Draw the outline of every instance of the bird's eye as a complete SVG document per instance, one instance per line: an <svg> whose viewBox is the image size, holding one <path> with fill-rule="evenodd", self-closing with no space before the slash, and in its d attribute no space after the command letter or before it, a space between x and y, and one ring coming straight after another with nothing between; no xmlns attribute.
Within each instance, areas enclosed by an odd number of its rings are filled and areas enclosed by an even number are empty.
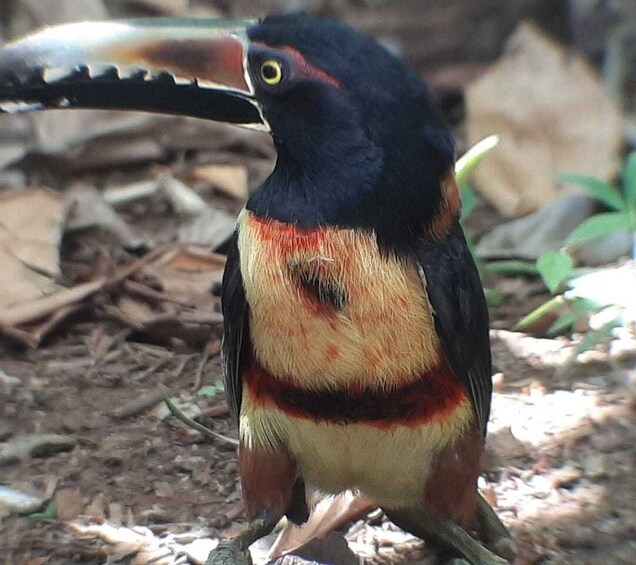
<svg viewBox="0 0 636 565"><path fill-rule="evenodd" d="M263 81L267 84L271 86L276 86L281 82L283 77L282 66L280 62L274 59L270 59L263 62L260 70Z"/></svg>

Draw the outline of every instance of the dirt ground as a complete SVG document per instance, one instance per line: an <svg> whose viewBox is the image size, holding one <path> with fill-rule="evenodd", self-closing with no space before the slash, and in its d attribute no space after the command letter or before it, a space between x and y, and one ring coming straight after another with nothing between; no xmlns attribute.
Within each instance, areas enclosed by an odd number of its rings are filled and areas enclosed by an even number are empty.
<svg viewBox="0 0 636 565"><path fill-rule="evenodd" d="M26 434L56 434L72 437L73 445L44 447L34 456L1 465L1 483L46 497L55 494L58 520L11 516L0 520L0 564L186 563L175 548L199 538L216 538L238 531L243 519L234 447L209 440L170 417L157 392L165 389L187 413L215 431L231 436L236 435L221 393L214 385L220 380L219 358L213 347L207 363L199 353L133 341L119 325L103 318L78 321L46 346L32 352L3 343L0 362L0 442L11 442ZM556 563L605 564L633 563L636 555L636 423L633 391L636 344L631 336L613 344L609 351L586 354L574 362L568 342L533 338L501 330L493 330L493 352L498 372L482 490L520 542L519 563ZM351 548L368 563L436 562L420 543L397 532L375 514L341 529ZM142 550L102 531L80 529L90 524L130 526L161 547L158 561L141 560ZM202 389L194 390L197 374L202 374ZM196 562L196 550L189 555Z"/></svg>
<svg viewBox="0 0 636 565"><path fill-rule="evenodd" d="M218 286L223 258L181 256L204 269L196 281L179 279L159 266L131 277L116 275L169 242L199 240L201 224L174 211L176 202L158 194L186 184L211 206L199 212L206 227L214 224L206 214L221 211L230 225L248 190L271 171L274 156L270 141L244 132L186 120L113 114L50 114L33 124L21 115L4 121L2 134L13 143L22 139L24 158L14 170L0 169L2 187L49 186L61 200L79 184L99 195L160 184L163 188L124 207L108 201L108 223L93 210L104 203L98 197L88 201L93 212L66 233L61 246L61 273L54 281L68 288L115 274L116 281L63 312L63 323L48 327L45 338L29 347L0 336L0 565L182 565L202 562L220 538L238 533L244 523L235 447L224 439L212 439L174 419L162 401L165 393L186 415L226 437L237 437L222 394L219 351L220 321L218 298L211 294ZM576 356L576 340L540 339L508 330L525 314L548 299L540 281L523 277L494 278L485 282L505 298L492 312L495 395L480 489L519 543L516 565L607 565L636 563L636 336L625 329L615 334L609 345ZM347 521L324 541L315 542L301 555L316 562L350 565L357 563L435 565L441 560L420 541L396 529L377 511ZM209 165L246 167L220 194ZM361 19L358 9L377 2L323 2L327 5L356 7L345 19L373 29L373 20L384 26L386 18ZM433 32L440 26L426 13L419 16L431 30L425 33L407 17L404 29L444 48ZM13 1L15 18L0 14L0 27L19 30L22 4L42 8L49 3ZM478 212L470 232L478 236L502 220L490 210ZM113 2L104 3L117 16L129 4L141 4L139 15L155 14L163 2ZM265 563L276 533L253 549L255 564ZM470 69L464 64L454 69L453 102ZM174 2L174 4L234 5L244 7L248 2ZM428 76L439 91L448 79L448 73ZM449 58L427 48L421 52L445 65ZM450 118L459 123L465 112L455 101ZM203 236L208 252L220 238L207 232ZM458 21L493 29L456 11ZM405 48L405 55L422 67L431 65ZM503 37L514 27L506 16L501 33L488 35ZM30 493L35 499L15 500L17 493ZM33 326L20 326L22 342ZM500 40L490 49L492 58L501 48ZM509 4L545 4L549 2L517 2ZM474 10L474 3L456 3ZM443 32L444 39L460 36ZM41 152L49 146L54 156Z"/></svg>

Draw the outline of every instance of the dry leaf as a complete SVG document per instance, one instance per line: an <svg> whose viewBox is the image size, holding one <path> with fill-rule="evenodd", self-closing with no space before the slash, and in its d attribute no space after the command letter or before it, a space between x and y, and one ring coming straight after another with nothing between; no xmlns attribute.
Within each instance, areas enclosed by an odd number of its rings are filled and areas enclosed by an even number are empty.
<svg viewBox="0 0 636 565"><path fill-rule="evenodd" d="M608 180L619 170L622 139L622 115L615 102L610 99L596 73L584 59L561 46L531 24L521 25L509 41L507 51L497 63L466 91L468 142L473 143L491 134L498 134L501 140L499 145L475 173L476 188L496 207L509 217L526 214L552 201L564 191L557 190L554 178L559 173L576 173Z"/></svg>
<svg viewBox="0 0 636 565"><path fill-rule="evenodd" d="M156 312L153 308L146 303L126 295L120 297L117 303L117 307L119 310L128 321L135 326L147 323L157 317L160 312Z"/></svg>
<svg viewBox="0 0 636 565"><path fill-rule="evenodd" d="M105 277L97 280L78 285L72 288L61 288L56 293L28 302L24 302L8 308L0 309L0 327L12 327L40 319L55 312L60 309L73 304L100 290L106 281Z"/></svg>
<svg viewBox="0 0 636 565"><path fill-rule="evenodd" d="M177 213L181 215L198 216L205 212L208 206L205 202L194 190L184 183L167 173L161 175L159 180L161 188Z"/></svg>
<svg viewBox="0 0 636 565"><path fill-rule="evenodd" d="M169 252L153 264L144 268L145 272L161 281L166 298L183 303L191 304L200 312L214 312L216 302L210 291L214 283L219 283L222 276L225 260L222 256L194 246L188 246Z"/></svg>
<svg viewBox="0 0 636 565"><path fill-rule="evenodd" d="M214 248L219 244L226 240L234 231L236 222L235 217L222 210L216 209L208 206L198 215L192 218L190 222L182 227L179 231L179 241L186 243L190 243Z"/></svg>
<svg viewBox="0 0 636 565"><path fill-rule="evenodd" d="M94 521L97 520L103 520L105 517L105 498L104 493L99 493L84 510L84 514L89 517Z"/></svg>
<svg viewBox="0 0 636 565"><path fill-rule="evenodd" d="M68 206L70 210L67 231L82 230L94 228L99 228L114 235L122 245L131 248L139 247L142 243L141 239L135 234L133 230L112 207L98 190L90 186L77 186L68 191L67 196Z"/></svg>
<svg viewBox="0 0 636 565"><path fill-rule="evenodd" d="M246 201L249 195L247 168L241 165L209 165L197 167L188 173L188 181L194 183L204 183L240 201Z"/></svg>
<svg viewBox="0 0 636 565"><path fill-rule="evenodd" d="M58 248L62 233L62 226L65 214L63 200L57 193L43 188L31 188L24 190L17 190L4 193L0 198L0 224L2 228L2 247L16 257L27 266L52 277L59 275L59 257Z"/></svg>
<svg viewBox="0 0 636 565"><path fill-rule="evenodd" d="M307 522L299 527L288 522L284 527L270 550L270 559L274 559L297 549L314 539L322 538L345 523L366 514L376 507L373 503L361 495L356 495L349 491L338 496L326 498L318 503L311 514Z"/></svg>
<svg viewBox="0 0 636 565"><path fill-rule="evenodd" d="M56 505L57 518L61 521L68 521L73 519L82 513L84 506L82 497L79 490L75 489L62 489L57 491L54 498Z"/></svg>

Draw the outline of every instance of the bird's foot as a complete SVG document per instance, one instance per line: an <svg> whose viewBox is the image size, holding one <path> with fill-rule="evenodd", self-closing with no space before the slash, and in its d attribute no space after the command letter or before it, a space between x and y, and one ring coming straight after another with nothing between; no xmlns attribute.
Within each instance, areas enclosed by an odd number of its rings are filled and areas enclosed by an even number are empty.
<svg viewBox="0 0 636 565"><path fill-rule="evenodd" d="M483 545L472 537L462 528L454 522L446 522L441 524L436 524L431 532L433 540L436 538L442 545L457 555L459 555L472 565L505 565L509 563L509 560L499 556Z"/></svg>
<svg viewBox="0 0 636 565"><path fill-rule="evenodd" d="M440 522L432 521L422 511L410 509L390 510L384 509L387 516L397 525L423 539L428 543L440 548L448 559L459 559L455 565L502 565L506 565L509 561L498 555L473 538L463 528L453 521Z"/></svg>
<svg viewBox="0 0 636 565"><path fill-rule="evenodd" d="M243 532L236 537L228 540L221 541L217 547L209 553L205 565L252 565L252 560L249 550L249 546L259 539L269 534L274 528L278 522L278 517L270 516L252 521Z"/></svg>
<svg viewBox="0 0 636 565"><path fill-rule="evenodd" d="M492 508L480 494L478 500L478 510L477 519L480 538L484 541L485 545L498 555L508 560L512 560L516 552L515 543L509 532Z"/></svg>
<svg viewBox="0 0 636 565"><path fill-rule="evenodd" d="M217 547L209 553L205 565L253 565L249 549L241 547L240 543L237 543L236 540L227 540L219 543Z"/></svg>

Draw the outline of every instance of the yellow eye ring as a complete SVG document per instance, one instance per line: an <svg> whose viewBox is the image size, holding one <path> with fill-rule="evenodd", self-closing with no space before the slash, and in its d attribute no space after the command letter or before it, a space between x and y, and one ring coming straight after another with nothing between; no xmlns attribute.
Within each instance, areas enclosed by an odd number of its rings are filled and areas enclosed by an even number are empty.
<svg viewBox="0 0 636 565"><path fill-rule="evenodd" d="M265 83L271 86L276 86L281 82L283 77L282 66L280 62L274 59L270 59L263 62L260 69L261 77Z"/></svg>

